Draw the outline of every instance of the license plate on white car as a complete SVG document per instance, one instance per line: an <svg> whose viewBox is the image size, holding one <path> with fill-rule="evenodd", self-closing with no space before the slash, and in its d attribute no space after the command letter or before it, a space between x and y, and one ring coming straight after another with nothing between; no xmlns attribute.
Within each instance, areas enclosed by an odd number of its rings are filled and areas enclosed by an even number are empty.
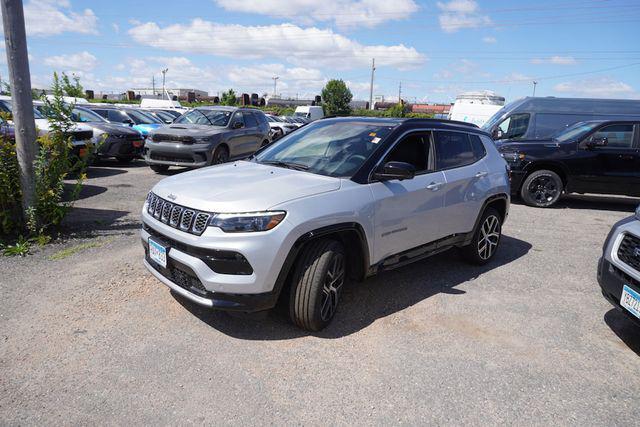
<svg viewBox="0 0 640 427"><path fill-rule="evenodd" d="M624 285L622 293L620 302L622 306L634 315L640 319L640 295L635 291L626 285Z"/></svg>
<svg viewBox="0 0 640 427"><path fill-rule="evenodd" d="M149 255L150 259L158 264L164 268L168 267L167 266L167 248L155 241L151 238L148 239L149 247Z"/></svg>

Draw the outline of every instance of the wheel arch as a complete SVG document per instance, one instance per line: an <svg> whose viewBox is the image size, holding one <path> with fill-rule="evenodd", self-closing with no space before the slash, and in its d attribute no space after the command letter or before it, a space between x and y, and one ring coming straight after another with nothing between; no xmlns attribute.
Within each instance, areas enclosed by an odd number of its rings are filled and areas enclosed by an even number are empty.
<svg viewBox="0 0 640 427"><path fill-rule="evenodd" d="M500 193L488 197L484 202L482 207L479 212L472 230L465 239L463 245L467 245L470 243L478 228L483 215L488 208L495 208L502 217L502 223L505 222L509 212L509 196L505 193Z"/></svg>
<svg viewBox="0 0 640 427"><path fill-rule="evenodd" d="M522 184L526 178L534 172L541 170L549 170L554 172L559 175L563 183L563 186L566 188L569 183L569 178L570 174L567 168L562 163L550 161L531 162L525 169L525 175L522 180ZM520 188L518 191L522 190Z"/></svg>
<svg viewBox="0 0 640 427"><path fill-rule="evenodd" d="M332 238L338 241L344 246L347 259L347 273L349 277L355 280L360 281L364 280L368 272L370 256L367 238L363 226L356 222L347 222L319 228L305 233L296 240L292 246L280 270L274 286L274 290L280 298L284 290L286 292L295 263L304 247L311 242L323 238Z"/></svg>

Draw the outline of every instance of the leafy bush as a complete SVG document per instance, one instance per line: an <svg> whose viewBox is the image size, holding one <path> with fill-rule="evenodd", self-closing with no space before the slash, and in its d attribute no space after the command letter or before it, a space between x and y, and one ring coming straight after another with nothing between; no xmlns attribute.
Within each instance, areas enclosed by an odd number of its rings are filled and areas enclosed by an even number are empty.
<svg viewBox="0 0 640 427"><path fill-rule="evenodd" d="M79 194L88 163L97 147L89 143L85 156L81 158L76 157L73 152L72 138L70 134L74 125L70 118L73 107L64 103L63 99L64 93L63 84L54 72L53 98L45 101L45 109L50 123L51 131L37 139L38 151L34 162L35 180L35 200L30 210L23 215L21 209L20 173L17 160L14 142L6 135L0 139L0 208L0 240L5 241L18 239L15 245L4 246L4 254L25 254L24 248L25 242L48 240L44 236L60 224ZM71 173L76 174L76 181L70 193L65 197L64 181Z"/></svg>

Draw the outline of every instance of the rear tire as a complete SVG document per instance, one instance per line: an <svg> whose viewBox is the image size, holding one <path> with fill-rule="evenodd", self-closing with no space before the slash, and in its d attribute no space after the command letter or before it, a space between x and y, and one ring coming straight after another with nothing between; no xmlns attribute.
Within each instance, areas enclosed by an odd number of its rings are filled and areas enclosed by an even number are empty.
<svg viewBox="0 0 640 427"><path fill-rule="evenodd" d="M116 159L119 163L126 163L124 164L130 163L133 161L133 157L121 156L117 156Z"/></svg>
<svg viewBox="0 0 640 427"><path fill-rule="evenodd" d="M212 156L211 165L215 165L225 163L229 161L229 151L227 147L223 145L219 145L214 151Z"/></svg>
<svg viewBox="0 0 640 427"><path fill-rule="evenodd" d="M297 260L291 284L289 308L290 317L293 323L303 329L310 331L319 331L326 327L331 321L335 314L340 298L346 275L346 259L343 246L335 240L324 239L311 242L303 250Z"/></svg>
<svg viewBox="0 0 640 427"><path fill-rule="evenodd" d="M169 170L169 166L167 165L150 165L151 170L155 172L156 173L164 173L168 171Z"/></svg>
<svg viewBox="0 0 640 427"><path fill-rule="evenodd" d="M462 255L467 262L477 265L485 265L493 258L498 249L501 238L501 232L502 220L501 216L495 208L488 207L483 213L477 228L470 244L461 248Z"/></svg>
<svg viewBox="0 0 640 427"><path fill-rule="evenodd" d="M527 205L535 207L549 207L555 204L559 199L564 189L564 185L562 180L558 174L549 170L539 170L533 172L525 178L520 191L521 198Z"/></svg>

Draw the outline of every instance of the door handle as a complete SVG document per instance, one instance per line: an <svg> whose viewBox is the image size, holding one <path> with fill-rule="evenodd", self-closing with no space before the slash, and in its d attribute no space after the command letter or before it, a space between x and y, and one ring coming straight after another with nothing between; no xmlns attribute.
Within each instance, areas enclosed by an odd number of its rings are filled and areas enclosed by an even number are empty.
<svg viewBox="0 0 640 427"><path fill-rule="evenodd" d="M426 189L433 191L438 191L443 184L442 182L433 182L426 186Z"/></svg>
<svg viewBox="0 0 640 427"><path fill-rule="evenodd" d="M476 179L477 178L483 178L487 176L488 174L488 172L484 171L480 171L475 174Z"/></svg>

